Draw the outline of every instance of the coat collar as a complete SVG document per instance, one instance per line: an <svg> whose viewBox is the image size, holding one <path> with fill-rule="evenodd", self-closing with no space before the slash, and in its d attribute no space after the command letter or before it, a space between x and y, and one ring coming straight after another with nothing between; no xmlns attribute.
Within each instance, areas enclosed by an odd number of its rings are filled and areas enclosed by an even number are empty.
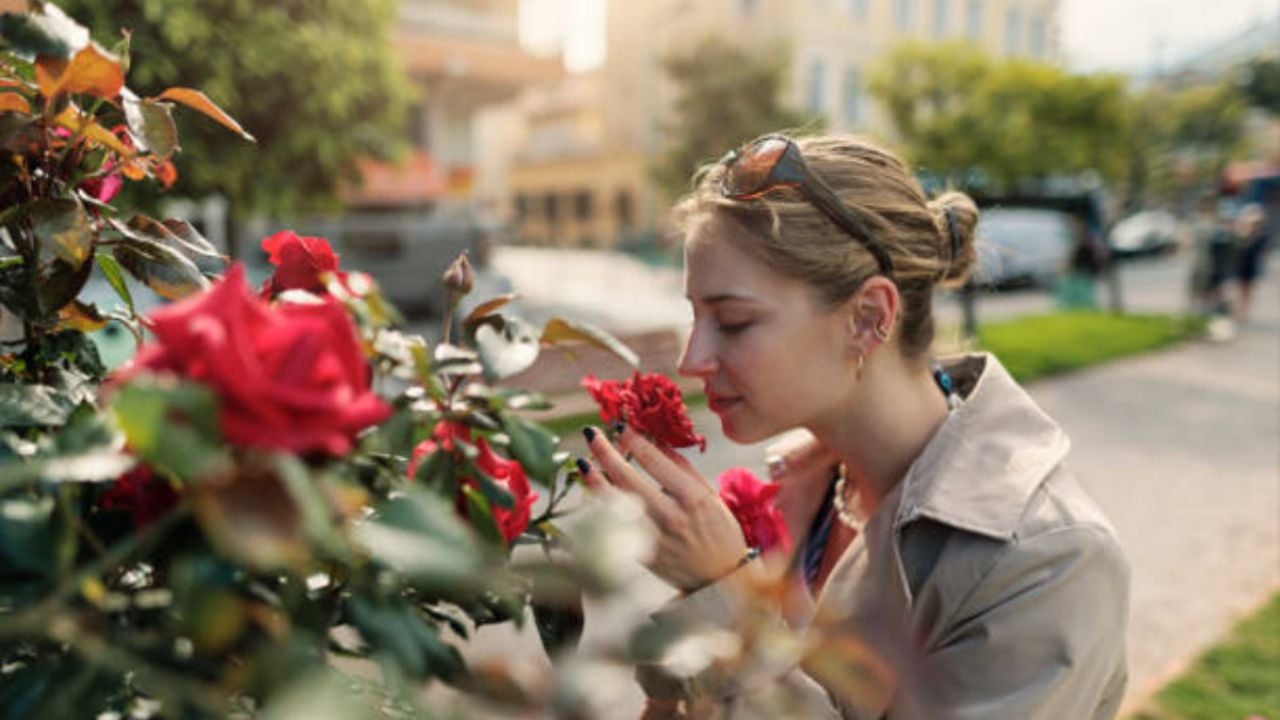
<svg viewBox="0 0 1280 720"><path fill-rule="evenodd" d="M1050 471L1064 459L1070 444L1065 432L1037 406L993 355L984 353L959 357L943 362L964 401L952 412L911 467L901 485L902 491L894 526L898 528L918 518L926 518L999 540L1010 540L1031 496Z"/></svg>

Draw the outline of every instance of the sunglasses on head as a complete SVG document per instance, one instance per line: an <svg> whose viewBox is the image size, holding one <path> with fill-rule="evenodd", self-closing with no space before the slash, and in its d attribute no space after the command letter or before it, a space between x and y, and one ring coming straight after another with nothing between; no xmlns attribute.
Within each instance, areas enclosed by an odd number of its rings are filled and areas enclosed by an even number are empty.
<svg viewBox="0 0 1280 720"><path fill-rule="evenodd" d="M835 195L834 191L808 167L798 146L791 138L773 133L760 138L725 155L720 162L724 169L720 185L721 194L726 198L738 201L753 200L781 188L797 188L806 199L865 247L875 257L881 273L887 277L892 277L892 262L887 252L873 241L871 231L859 216Z"/></svg>

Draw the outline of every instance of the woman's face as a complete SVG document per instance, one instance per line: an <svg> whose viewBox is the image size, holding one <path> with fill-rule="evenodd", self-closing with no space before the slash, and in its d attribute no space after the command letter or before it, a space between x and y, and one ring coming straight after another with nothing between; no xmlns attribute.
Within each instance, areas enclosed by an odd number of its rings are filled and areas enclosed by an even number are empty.
<svg viewBox="0 0 1280 720"><path fill-rule="evenodd" d="M811 286L777 273L713 231L713 223L705 223L690 234L685 247L685 292L693 307L694 324L679 365L681 374L701 378L710 408L720 419L725 436L740 443L756 442L797 426L811 426L841 407L851 387L854 358L848 353L848 324L844 311L822 309Z"/></svg>

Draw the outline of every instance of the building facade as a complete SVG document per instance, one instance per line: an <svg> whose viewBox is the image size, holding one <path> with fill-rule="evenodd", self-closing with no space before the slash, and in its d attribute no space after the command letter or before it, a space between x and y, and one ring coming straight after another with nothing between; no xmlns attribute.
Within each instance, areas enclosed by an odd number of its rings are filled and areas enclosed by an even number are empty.
<svg viewBox="0 0 1280 720"><path fill-rule="evenodd" d="M995 56L1017 56L1053 61L1059 57L1056 23L1058 0L644 0L607 0L607 59L598 76L594 108L583 95L576 113L593 116L593 143L601 149L594 155L576 152L571 160L538 150L541 135L536 129L526 134L521 159L514 164L510 208L522 236L538 242L577 243L585 238L606 246L657 233L669 198L662 198L649 175L650 164L665 148L664 130L678 90L665 76L662 58L686 49L710 35L719 35L747 47L788 48L790 61L785 103L823 119L827 128L885 138L893 136L889 120L867 91L871 71L893 46L907 40L940 41L967 39ZM548 198L593 198L574 202L591 209L584 228L563 225L565 201ZM531 128L538 128L545 119L536 113L527 118ZM624 192L632 199L625 204L612 200ZM610 216L610 208L625 210L625 217ZM540 154L536 164L526 159Z"/></svg>

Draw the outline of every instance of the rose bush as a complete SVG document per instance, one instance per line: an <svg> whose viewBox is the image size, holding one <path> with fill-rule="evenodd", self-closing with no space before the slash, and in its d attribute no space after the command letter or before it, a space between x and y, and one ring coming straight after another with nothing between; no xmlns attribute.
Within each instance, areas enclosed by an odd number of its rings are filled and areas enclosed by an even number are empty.
<svg viewBox="0 0 1280 720"><path fill-rule="evenodd" d="M532 489L523 467L518 462L499 456L485 438L473 439L471 429L456 422L443 421L436 426L431 437L415 446L407 471L408 478L414 481L423 460L439 452L454 453L462 452L458 443L475 444L478 454L475 460L475 467L500 489L509 495L510 507L493 505L491 511L492 517L505 541L510 544L524 532L529 523L533 507L540 496ZM467 487L477 491L481 487L471 472L459 478L460 483L455 502L458 513L464 518L468 517Z"/></svg>
<svg viewBox="0 0 1280 720"><path fill-rule="evenodd" d="M141 349L136 359L112 380L118 384L142 373L171 373L213 388L217 396L219 426L226 440L237 446L273 448L301 453L316 452L339 455L351 450L354 434L385 419L392 409L370 390L370 369L349 316L335 299L324 297L316 303L283 303L271 307L253 295L246 282L243 267L236 264L212 290L154 312L150 323L157 342Z"/></svg>

